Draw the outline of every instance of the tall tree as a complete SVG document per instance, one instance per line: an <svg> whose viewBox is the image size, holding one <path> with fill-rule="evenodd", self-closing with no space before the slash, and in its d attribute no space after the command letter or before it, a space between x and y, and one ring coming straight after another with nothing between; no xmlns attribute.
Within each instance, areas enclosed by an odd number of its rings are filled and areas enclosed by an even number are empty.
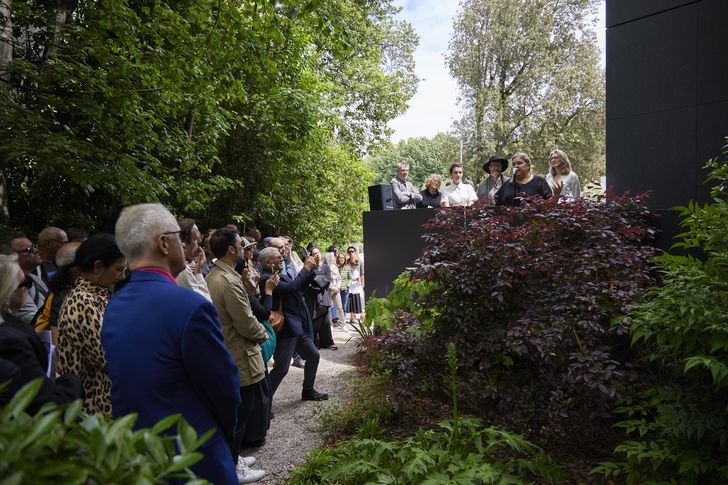
<svg viewBox="0 0 728 485"><path fill-rule="evenodd" d="M337 242L358 237L369 172L359 155L386 138L386 122L403 112L415 86L412 55L417 39L409 25L395 20L392 0L221 0L189 0L167 3L156 0L132 0L27 2L0 0L13 23L12 58L0 73L6 81L0 102L0 164L8 178L12 224L37 229L50 222L87 226L91 229L110 228L122 205L144 201L162 201L179 214L197 217L212 225L238 219L301 239Z"/></svg>
<svg viewBox="0 0 728 485"><path fill-rule="evenodd" d="M583 179L602 175L604 168L604 73L599 64L599 52L593 27L598 0L464 0L455 21L448 54L448 65L460 88L460 100L465 114L456 127L467 141L468 161L475 169L491 154L505 155L518 151L530 152L539 172L547 171L547 154L554 148L562 148L569 154Z"/></svg>

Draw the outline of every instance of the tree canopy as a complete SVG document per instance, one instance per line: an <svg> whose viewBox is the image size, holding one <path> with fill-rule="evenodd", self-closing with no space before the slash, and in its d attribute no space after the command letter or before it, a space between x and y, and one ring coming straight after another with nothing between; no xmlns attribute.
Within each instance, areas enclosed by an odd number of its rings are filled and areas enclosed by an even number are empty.
<svg viewBox="0 0 728 485"><path fill-rule="evenodd" d="M360 155L388 138L387 121L403 112L416 87L412 53L418 40L410 25L393 19L397 11L390 0L245 0L241 2L202 0L165 3L154 0L129 1L27 2L6 0L2 13L3 44L12 48L0 50L0 115L5 122L0 130L2 168L6 179L11 225L36 229L50 223L109 230L122 206L145 201L162 201L180 216L193 216L212 226L230 222L230 218L273 232L288 233L298 240L344 241L360 237L360 212L365 206L366 187L371 175Z"/></svg>
<svg viewBox="0 0 728 485"><path fill-rule="evenodd" d="M561 148L568 153L583 181L604 173L604 71L599 65L599 52L592 24L598 0L464 0L455 21L447 60L450 71L458 83L464 116L457 124L457 132L466 140L467 160L473 169L478 169L489 156L495 154L506 156L516 151L528 151L541 174L547 170L547 155L553 148Z"/></svg>

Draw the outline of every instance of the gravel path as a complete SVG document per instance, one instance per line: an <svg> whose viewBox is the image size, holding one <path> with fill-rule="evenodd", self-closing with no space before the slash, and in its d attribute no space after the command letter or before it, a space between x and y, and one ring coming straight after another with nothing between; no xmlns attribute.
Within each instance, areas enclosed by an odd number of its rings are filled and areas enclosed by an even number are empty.
<svg viewBox="0 0 728 485"><path fill-rule="evenodd" d="M268 433L266 445L256 450L247 450L247 454L251 454L259 460L252 468L267 470L265 478L257 483L275 484L284 483L290 472L296 467L302 465L310 452L323 444L323 440L316 428L318 415L327 407L335 403L345 402L349 392L348 372L353 370L351 362L355 349L357 335L354 331L333 328L333 337L340 350L334 351L322 349L316 380L315 388L320 391L329 393L329 401L314 402L301 400L301 388L303 380L303 370L292 366L276 392L273 402L273 411L275 415Z"/></svg>

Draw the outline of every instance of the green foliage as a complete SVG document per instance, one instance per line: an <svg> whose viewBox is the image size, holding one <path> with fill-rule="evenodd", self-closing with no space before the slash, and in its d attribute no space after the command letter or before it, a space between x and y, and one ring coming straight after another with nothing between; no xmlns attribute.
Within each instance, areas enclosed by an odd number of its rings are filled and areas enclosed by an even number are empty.
<svg viewBox="0 0 728 485"><path fill-rule="evenodd" d="M548 483L555 483L563 476L541 449L516 434L508 433L491 427L482 428L479 420L473 419L444 420L440 425L440 429L420 431L413 437L403 441L386 441L375 439L357 439L332 448L315 451L304 467L293 472L290 484L359 484L370 483L425 484L448 483L477 484L526 484L536 479Z"/></svg>
<svg viewBox="0 0 728 485"><path fill-rule="evenodd" d="M589 24L599 3L595 0L575 0L566 2L553 0L535 2L528 0L464 0L460 5L449 47L448 62L451 73L459 85L461 103L465 114L457 126L457 132L465 141L466 174L482 174L481 165L493 154L506 155L523 150L530 154L538 173L545 173L548 167L547 156L552 149L561 148L568 153L583 183L604 174L605 146L604 116L605 102L605 72L599 65L599 53L594 30Z"/></svg>
<svg viewBox="0 0 728 485"><path fill-rule="evenodd" d="M144 201L162 201L175 213L199 219L203 226L218 227L234 219L260 227L266 233L288 233L296 240L339 244L361 238L360 212L366 207L366 187L371 176L360 155L387 138L387 122L403 112L416 86L412 53L418 40L410 25L393 19L397 11L390 0L360 2L356 0L289 0L281 2L194 0L172 3L80 0L58 4L34 2L9 2L14 37L10 59L1 59L0 116L6 121L0 129L0 163L8 182L11 225L39 229L49 223L110 230L121 206Z"/></svg>
<svg viewBox="0 0 728 485"><path fill-rule="evenodd" d="M381 427L379 416L364 416L357 428L357 439L336 446L315 451L304 466L294 471L291 478L291 484L361 484L368 483L427 484L450 483L475 484L515 484L528 483L537 478L544 483L556 483L564 475L541 449L520 436L490 427L483 428L479 419L459 419L457 408L457 357L455 344L449 343L446 359L449 370L448 389L453 401L453 419L441 422L437 430L419 430L414 437L401 441L387 441L380 439ZM366 401L368 396L359 395L355 402ZM366 394L374 394L370 388Z"/></svg>
<svg viewBox="0 0 728 485"><path fill-rule="evenodd" d="M420 137L400 141L396 145L382 148L368 160L369 165L374 173L374 183L389 183L396 174L396 168L398 163L404 160L410 164L409 180L418 188L424 188L424 181L430 174L438 174L444 177L448 176L448 167L459 158L459 141L450 134L439 133L432 138ZM475 174L468 174L469 177Z"/></svg>
<svg viewBox="0 0 728 485"><path fill-rule="evenodd" d="M55 483L76 484L99 483L136 484L160 484L173 477L187 478L187 484L202 484L207 482L198 478L188 469L203 457L197 450L213 434L213 429L201 437L180 415L173 415L163 419L150 429L132 430L137 415L130 415L114 420L101 415L86 415L81 412L81 400L62 407L47 403L35 416L26 415L25 410L40 388L41 379L25 385L0 412L0 481L4 484L40 484ZM177 433L173 434L169 431L176 424Z"/></svg>
<svg viewBox="0 0 728 485"><path fill-rule="evenodd" d="M352 398L350 402L343 404L333 404L323 409L323 413L319 417L319 429L331 438L335 438L342 435L348 436L355 435L364 438L378 438L383 430L384 425L392 415L392 404L389 378L385 375L376 375L372 374L358 375L351 373L347 380L350 386Z"/></svg>
<svg viewBox="0 0 728 485"><path fill-rule="evenodd" d="M620 323L629 324L633 345L642 351L643 360L651 372L643 377L647 384L645 389L624 402L616 411L625 417L618 425L631 437L615 449L616 461L603 464L593 472L610 476L625 476L629 483L660 483L715 484L728 482L728 389L728 252L728 206L725 199L728 194L728 171L726 163L713 160L708 165L712 172L708 179L716 183L712 190L713 202L702 207L694 203L679 208L685 230L674 247L700 251L700 258L687 255L664 254L656 258L656 266L662 277L661 285L650 290L645 302L629 313Z"/></svg>
<svg viewBox="0 0 728 485"><path fill-rule="evenodd" d="M409 272L405 271L394 280L392 289L386 298L370 297L367 301L365 323L366 327L375 327L382 331L388 330L394 327L396 311L405 311L416 316L422 324L425 330L431 328L439 313L439 309L424 307L417 302L425 298L430 294L438 290L439 286L436 282L420 279L414 279Z"/></svg>

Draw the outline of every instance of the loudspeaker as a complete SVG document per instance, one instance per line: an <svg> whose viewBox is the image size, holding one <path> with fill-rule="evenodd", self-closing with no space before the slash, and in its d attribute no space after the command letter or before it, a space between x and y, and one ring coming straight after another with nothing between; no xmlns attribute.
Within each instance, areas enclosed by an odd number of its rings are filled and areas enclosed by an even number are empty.
<svg viewBox="0 0 728 485"><path fill-rule="evenodd" d="M369 203L371 211L380 210L393 210L392 189L390 184L376 184L368 187Z"/></svg>

